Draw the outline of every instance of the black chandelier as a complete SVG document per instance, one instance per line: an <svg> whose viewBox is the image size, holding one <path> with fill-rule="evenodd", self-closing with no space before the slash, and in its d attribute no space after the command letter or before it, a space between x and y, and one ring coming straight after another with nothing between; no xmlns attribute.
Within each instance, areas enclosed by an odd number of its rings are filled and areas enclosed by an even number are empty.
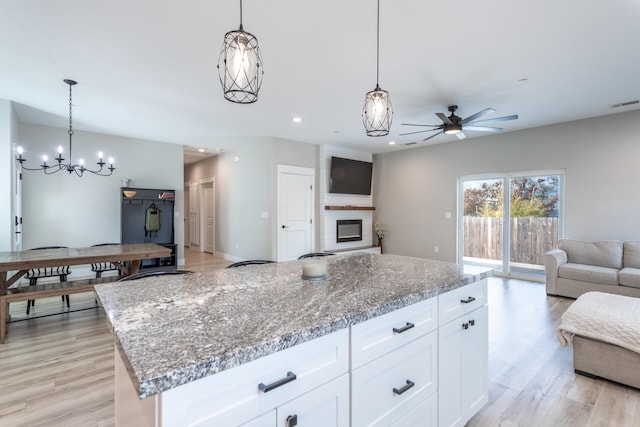
<svg viewBox="0 0 640 427"><path fill-rule="evenodd" d="M108 158L109 167L103 170L106 164L103 160L103 156L102 152L98 152L98 160L97 164L99 168L94 170L86 168L82 159L79 160L78 164L73 164L71 160L72 156L72 137L74 133L72 125L72 87L78 82L66 78L64 82L69 85L69 127L68 131L69 139L69 163L63 163L64 159L62 156L63 150L62 146L58 146L58 154L56 158L57 164L51 165L47 165L48 157L47 155L42 156L43 164L36 168L28 168L23 165L27 161L23 156L23 150L21 146L17 148L18 157L16 159L20 164L21 168L25 170L42 170L46 175L54 174L62 170L66 170L70 174L75 172L77 176L82 177L85 171L102 176L110 176L115 169L112 158Z"/></svg>
<svg viewBox="0 0 640 427"><path fill-rule="evenodd" d="M374 90L367 93L365 99L362 116L367 136L375 137L388 135L391 127L393 112L392 106L388 92L380 88L378 83L379 75L379 62L380 6L380 1L378 0L377 19L377 54L376 86Z"/></svg>
<svg viewBox="0 0 640 427"><path fill-rule="evenodd" d="M225 98L232 102L245 104L257 102L258 95L262 82L263 73L262 60L257 38L251 34L243 30L242 19L242 0L240 0L240 25L238 30L230 31L225 34L224 42L220 53L217 67Z"/></svg>

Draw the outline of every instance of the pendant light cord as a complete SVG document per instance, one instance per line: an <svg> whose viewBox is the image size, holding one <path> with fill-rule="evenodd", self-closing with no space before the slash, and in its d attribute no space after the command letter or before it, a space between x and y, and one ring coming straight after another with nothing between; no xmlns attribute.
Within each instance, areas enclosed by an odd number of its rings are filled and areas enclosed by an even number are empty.
<svg viewBox="0 0 640 427"><path fill-rule="evenodd" d="M380 0L378 0L377 5L377 60L376 81L376 87L379 87L379 44L380 36L379 38L380 16Z"/></svg>
<svg viewBox="0 0 640 427"><path fill-rule="evenodd" d="M68 132L69 136L69 162L71 162L72 156L72 136L74 132L73 133L72 122L72 84L69 84L69 128Z"/></svg>
<svg viewBox="0 0 640 427"><path fill-rule="evenodd" d="M240 30L243 30L242 13L242 0L240 0Z"/></svg>

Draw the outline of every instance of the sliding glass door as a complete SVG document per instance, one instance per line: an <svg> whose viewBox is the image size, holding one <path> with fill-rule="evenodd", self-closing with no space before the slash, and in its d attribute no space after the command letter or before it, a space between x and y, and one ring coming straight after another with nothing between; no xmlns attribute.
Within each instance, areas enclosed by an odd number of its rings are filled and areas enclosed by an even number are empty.
<svg viewBox="0 0 640 427"><path fill-rule="evenodd" d="M562 225L561 209L563 198L563 172L548 172L530 173L466 177L460 178L459 223L459 261L468 265L479 265L493 268L497 274L501 275L544 278L544 271L541 258L544 253L556 246Z"/></svg>

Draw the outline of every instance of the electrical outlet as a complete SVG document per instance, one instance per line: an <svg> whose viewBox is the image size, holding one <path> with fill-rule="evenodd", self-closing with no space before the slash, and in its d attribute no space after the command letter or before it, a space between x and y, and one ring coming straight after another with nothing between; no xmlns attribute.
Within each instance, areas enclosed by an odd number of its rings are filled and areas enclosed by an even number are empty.
<svg viewBox="0 0 640 427"><path fill-rule="evenodd" d="M439 253L439 247L437 246L434 247L434 252L437 253Z"/></svg>
<svg viewBox="0 0 640 427"><path fill-rule="evenodd" d="M239 244L237 242L235 246L236 248L237 250L239 248Z"/></svg>

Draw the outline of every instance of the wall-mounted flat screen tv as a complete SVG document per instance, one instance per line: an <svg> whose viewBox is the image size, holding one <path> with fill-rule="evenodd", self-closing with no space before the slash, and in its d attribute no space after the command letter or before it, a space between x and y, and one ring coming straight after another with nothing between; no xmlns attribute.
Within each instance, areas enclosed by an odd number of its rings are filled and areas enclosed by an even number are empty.
<svg viewBox="0 0 640 427"><path fill-rule="evenodd" d="M373 163L337 157L331 157L331 167L329 183L329 193L353 194L362 195L371 195L371 188Z"/></svg>

